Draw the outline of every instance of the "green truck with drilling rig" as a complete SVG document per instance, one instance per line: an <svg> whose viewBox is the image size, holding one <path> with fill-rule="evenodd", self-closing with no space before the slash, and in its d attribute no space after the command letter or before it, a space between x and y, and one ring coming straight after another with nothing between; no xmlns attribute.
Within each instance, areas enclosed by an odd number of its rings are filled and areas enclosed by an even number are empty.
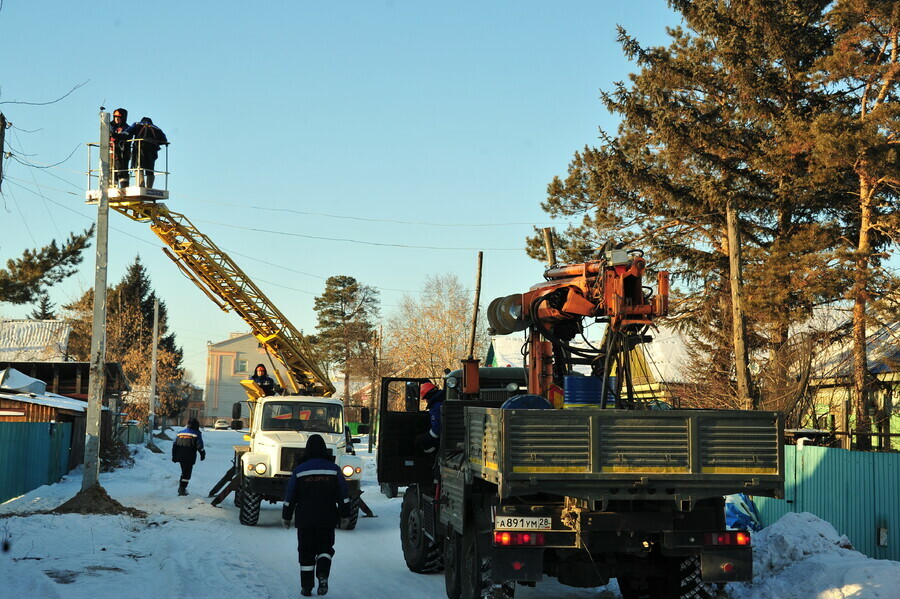
<svg viewBox="0 0 900 599"><path fill-rule="evenodd" d="M496 599L513 597L517 585L533 586L547 576L574 587L597 587L616 577L624 599L712 598L721 583L752 579L752 550L747 532L726 530L723 495L738 493L782 497L784 482L782 415L767 411L659 409L659 402L641 402L632 385L630 355L637 345L651 340L647 332L668 309L668 273L659 273L656 295L642 283L646 263L641 253L612 249L601 259L580 264L550 267L528 292L495 299L488 308L488 320L495 335L527 331L525 368L479 368L476 360L464 360L461 369L445 375L440 446L435 456L416 447L415 438L429 428L429 414L420 410L418 386L427 379L391 378L382 379L378 440L378 477L383 489L404 487L400 524L403 553L409 570L420 574L444 570L447 599ZM587 318L606 323L606 334L597 347L572 344ZM574 368L589 369L589 377L576 377Z"/></svg>

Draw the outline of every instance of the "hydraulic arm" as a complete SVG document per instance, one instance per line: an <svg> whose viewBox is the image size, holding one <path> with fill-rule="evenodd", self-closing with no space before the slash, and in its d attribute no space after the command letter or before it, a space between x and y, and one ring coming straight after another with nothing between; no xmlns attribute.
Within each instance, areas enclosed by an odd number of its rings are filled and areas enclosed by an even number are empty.
<svg viewBox="0 0 900 599"><path fill-rule="evenodd" d="M110 207L133 220L141 222L149 221L151 229L167 246L163 250L187 277L191 279L222 311L235 310L251 328L253 334L266 349L272 352L287 369L293 392L330 397L335 391L334 385L320 367L307 340L273 304L243 271L208 237L202 233L183 215L169 210L163 202L139 201L110 202Z"/></svg>

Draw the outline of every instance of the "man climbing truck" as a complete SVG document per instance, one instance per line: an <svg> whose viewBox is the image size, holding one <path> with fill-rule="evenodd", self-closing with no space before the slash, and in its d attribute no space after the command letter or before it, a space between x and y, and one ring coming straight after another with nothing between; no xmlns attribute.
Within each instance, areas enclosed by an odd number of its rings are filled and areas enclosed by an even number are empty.
<svg viewBox="0 0 900 599"><path fill-rule="evenodd" d="M445 375L440 446L436 458L415 448L414 439L429 428L429 414L420 410L414 388L424 379L383 379L379 434L378 477L382 485L407 485L401 512L401 542L407 566L414 572L444 571L448 599L495 599L513 597L516 584L532 586L547 576L574 587L596 587L616 578L625 599L712 598L717 583L749 580L753 574L749 535L725 530L723 495L739 492L780 497L783 493L782 416L762 411L655 409L636 395L631 377L631 355L646 341L654 319L667 313L668 279L660 272L656 296L642 284L645 262L640 252L612 250L599 260L547 269L543 281L524 293L494 299L487 312L494 334L527 331L525 368L478 368L477 361L465 360L462 369ZM607 324L603 342L597 346L572 343L587 318ZM575 367L590 371L588 376L576 376Z"/></svg>

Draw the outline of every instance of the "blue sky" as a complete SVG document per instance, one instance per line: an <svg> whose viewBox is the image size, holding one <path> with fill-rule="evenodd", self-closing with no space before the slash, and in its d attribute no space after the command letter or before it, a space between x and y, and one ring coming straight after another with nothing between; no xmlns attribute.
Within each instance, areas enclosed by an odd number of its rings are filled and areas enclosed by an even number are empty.
<svg viewBox="0 0 900 599"><path fill-rule="evenodd" d="M316 323L312 305L329 275L350 275L380 290L383 314L387 316L405 293L419 294L427 276L452 272L473 289L477 251L484 250L482 301L524 290L541 280L543 265L524 256L524 240L534 226L554 225L539 207L551 178L564 174L574 151L597 143L598 127L613 131L616 123L604 110L598 94L633 71L615 40L618 24L647 44L666 44L665 27L680 23L663 0L559 2L305 2L85 2L4 0L0 9L0 48L3 58L0 109L15 126L6 132L6 150L36 165L59 165L41 170L6 160L0 210L2 261L91 225L97 208L84 204L88 142L98 140L100 106L128 109L130 122L149 115L169 136L169 209L184 214L237 262L297 327L311 333ZM238 316L220 311L161 253L161 245L148 227L111 213L109 282L116 282L139 253L168 311L195 382L203 385L207 344L248 328ZM93 285L94 251L92 246L79 273L50 291L56 305L75 299ZM0 304L0 318L22 318L34 307ZM39 107L15 102L48 102L83 84L60 102Z"/></svg>

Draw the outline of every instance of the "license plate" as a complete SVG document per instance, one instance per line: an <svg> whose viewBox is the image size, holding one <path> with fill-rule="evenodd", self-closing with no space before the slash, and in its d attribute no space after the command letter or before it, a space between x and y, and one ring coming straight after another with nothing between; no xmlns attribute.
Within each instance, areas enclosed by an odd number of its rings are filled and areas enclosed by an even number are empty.
<svg viewBox="0 0 900 599"><path fill-rule="evenodd" d="M551 517L526 517L500 516L495 518L495 529L510 530L547 530L551 529Z"/></svg>

